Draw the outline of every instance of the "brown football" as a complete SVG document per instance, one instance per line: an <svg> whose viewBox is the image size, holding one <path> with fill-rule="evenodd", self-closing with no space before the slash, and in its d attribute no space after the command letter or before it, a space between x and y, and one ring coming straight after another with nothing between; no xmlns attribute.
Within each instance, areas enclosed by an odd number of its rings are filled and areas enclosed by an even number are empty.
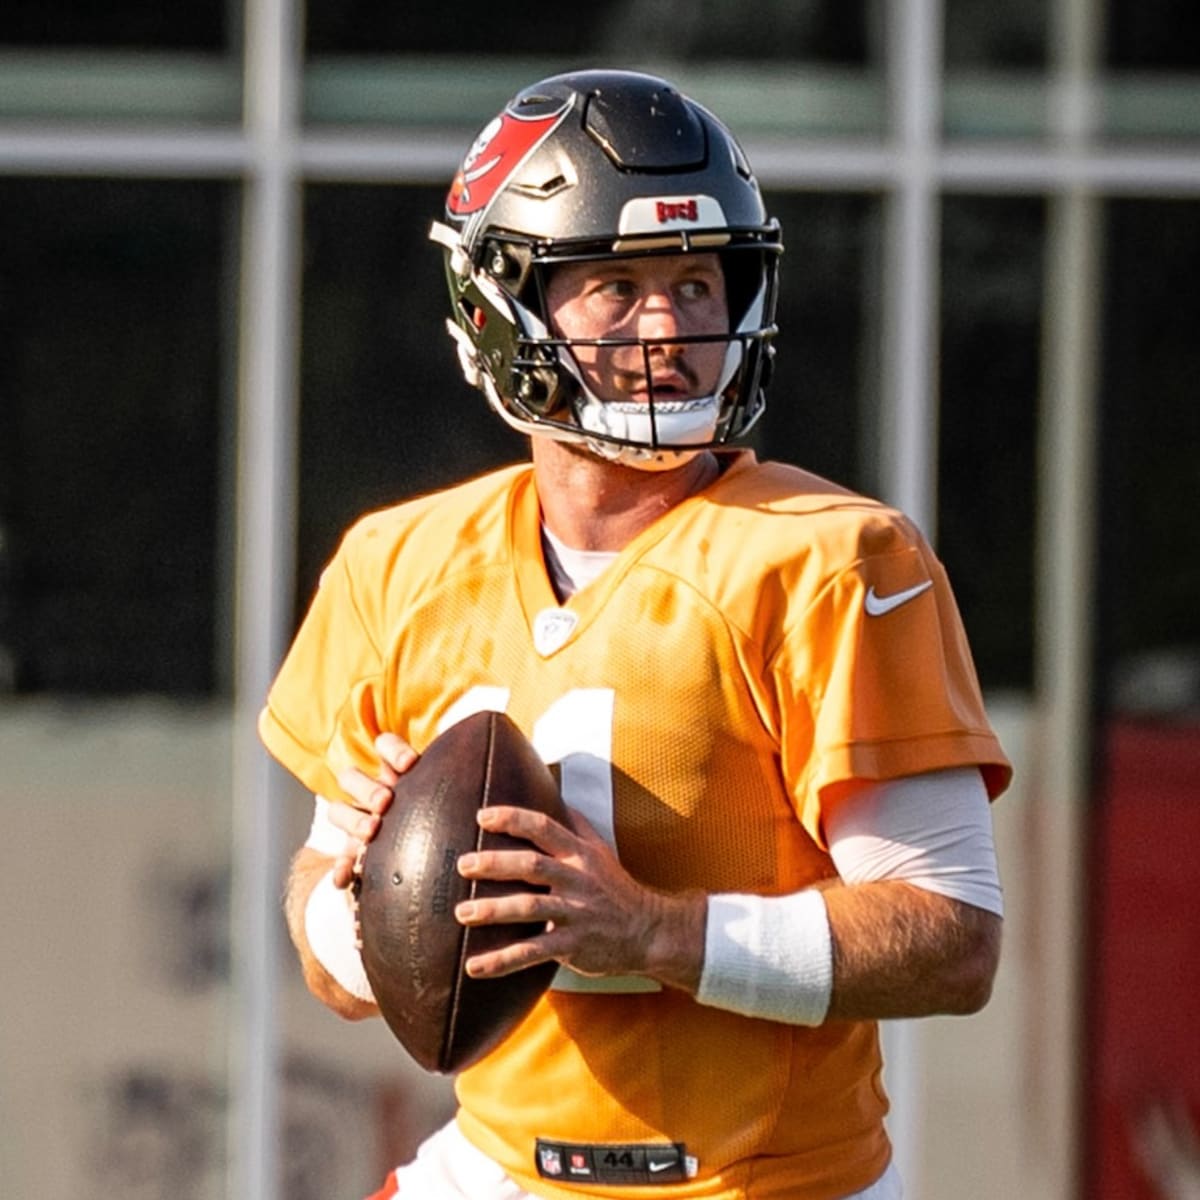
<svg viewBox="0 0 1200 1200"><path fill-rule="evenodd" d="M485 712L467 717L438 736L396 784L393 801L362 858L357 903L364 969L387 1025L419 1065L440 1074L460 1071L494 1048L525 1017L551 982L557 964L541 964L494 980L471 980L463 969L468 957L526 938L543 926L505 925L466 928L454 918L455 906L464 899L538 890L523 882L467 881L455 869L459 856L474 849L512 849L529 843L480 830L475 813L486 805L512 805L539 810L567 824L567 815L554 776L517 726L503 713Z"/></svg>

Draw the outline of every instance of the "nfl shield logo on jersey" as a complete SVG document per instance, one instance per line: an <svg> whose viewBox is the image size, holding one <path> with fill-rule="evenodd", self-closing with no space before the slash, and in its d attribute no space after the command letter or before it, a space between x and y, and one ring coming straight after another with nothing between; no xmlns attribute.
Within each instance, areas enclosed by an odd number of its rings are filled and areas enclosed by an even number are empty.
<svg viewBox="0 0 1200 1200"><path fill-rule="evenodd" d="M557 1176L563 1174L563 1162L560 1151L554 1147L542 1145L538 1149L539 1159L542 1173L548 1176Z"/></svg>
<svg viewBox="0 0 1200 1200"><path fill-rule="evenodd" d="M574 630L578 622L578 614L566 609L551 608L542 610L535 618L533 632L534 647L540 656L547 657L564 645Z"/></svg>

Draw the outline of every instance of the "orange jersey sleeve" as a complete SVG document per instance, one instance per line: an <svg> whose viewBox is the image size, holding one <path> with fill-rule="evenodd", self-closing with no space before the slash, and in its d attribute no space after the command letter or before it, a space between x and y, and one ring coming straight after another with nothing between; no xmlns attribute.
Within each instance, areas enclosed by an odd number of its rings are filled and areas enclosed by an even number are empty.
<svg viewBox="0 0 1200 1200"><path fill-rule="evenodd" d="M425 497L364 517L351 528L321 576L317 592L276 677L259 718L259 735L271 754L315 792L333 800L344 799L335 777L342 768L354 765L372 775L379 764L371 744L384 729L406 732L396 721L384 719L387 700L378 687L392 649L391 630L418 601L414 594L461 568L462 562L453 552L454 542L474 542L477 554L486 553L476 540L478 522L456 530L457 506L442 497ZM504 471L457 490L458 506L465 514L490 501L498 505L498 520L503 524L509 473ZM415 688L405 700L410 707L417 703ZM417 737L418 749L430 739Z"/></svg>

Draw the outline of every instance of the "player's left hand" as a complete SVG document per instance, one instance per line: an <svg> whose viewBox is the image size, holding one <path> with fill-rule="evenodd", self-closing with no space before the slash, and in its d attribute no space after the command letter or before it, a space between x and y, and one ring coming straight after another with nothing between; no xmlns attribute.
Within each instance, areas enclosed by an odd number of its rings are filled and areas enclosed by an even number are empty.
<svg viewBox="0 0 1200 1200"><path fill-rule="evenodd" d="M465 969L474 978L496 977L553 959L586 976L644 975L693 992L698 984L703 955L706 902L702 894L670 895L643 885L628 873L596 829L578 812L571 811L571 829L538 812L515 807L497 806L481 809L477 817L481 828L532 842L533 849L478 851L459 858L459 871L465 878L527 882L549 890L462 902L455 911L462 925L547 922L546 932L468 960Z"/></svg>
<svg viewBox="0 0 1200 1200"><path fill-rule="evenodd" d="M333 882L337 888L348 888L354 880L357 862L362 850L376 835L383 815L391 804L392 791L399 776L416 762L417 755L407 742L390 732L384 732L375 739L374 748L379 757L376 775L371 776L355 768L344 768L337 776L339 786L352 803L330 804L328 811L329 820L346 835L346 844L333 864Z"/></svg>

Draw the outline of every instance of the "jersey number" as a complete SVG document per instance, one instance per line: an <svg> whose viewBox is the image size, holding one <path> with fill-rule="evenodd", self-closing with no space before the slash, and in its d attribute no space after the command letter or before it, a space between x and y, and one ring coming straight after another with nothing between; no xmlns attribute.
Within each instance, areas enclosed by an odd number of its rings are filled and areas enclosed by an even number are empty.
<svg viewBox="0 0 1200 1200"><path fill-rule="evenodd" d="M559 764L561 793L566 804L584 815L602 837L616 850L613 785L611 768L615 691L605 688L572 689L556 699L535 723L531 741L546 764ZM642 977L586 977L561 966L551 987L561 991L644 992L661 990L658 982ZM506 711L510 693L506 687L478 686L469 690L447 710L439 724L439 732L479 711Z"/></svg>
<svg viewBox="0 0 1200 1200"><path fill-rule="evenodd" d="M583 814L615 850L611 757L615 692L611 688L572 689L555 700L534 725L532 743L546 764L560 764L560 787L565 804ZM510 695L509 688L476 685L450 707L439 722L438 733L480 711L506 711Z"/></svg>

